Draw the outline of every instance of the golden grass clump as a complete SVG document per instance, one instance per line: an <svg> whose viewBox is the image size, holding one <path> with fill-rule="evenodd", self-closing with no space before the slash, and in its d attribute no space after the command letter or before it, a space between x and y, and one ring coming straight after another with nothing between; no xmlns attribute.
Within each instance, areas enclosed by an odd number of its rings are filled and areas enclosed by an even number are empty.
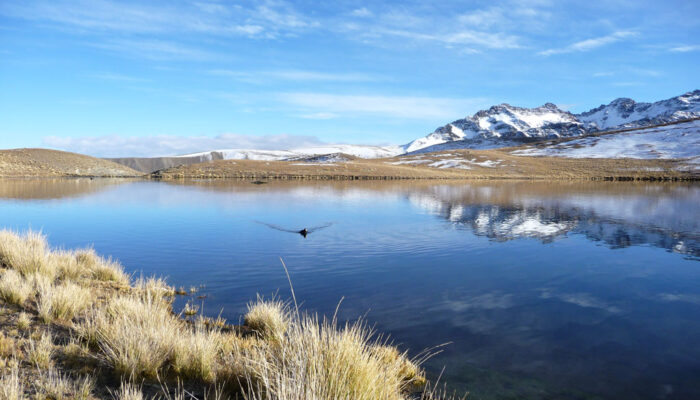
<svg viewBox="0 0 700 400"><path fill-rule="evenodd" d="M4 332L0 331L0 358L8 358L15 355L16 351L15 346L15 340L11 337L6 337Z"/></svg>
<svg viewBox="0 0 700 400"><path fill-rule="evenodd" d="M275 298L265 301L262 297L258 297L257 301L247 304L247 312L244 317L244 323L262 337L279 340L283 337L288 328L290 321L290 313L289 306L284 302Z"/></svg>
<svg viewBox="0 0 700 400"><path fill-rule="evenodd" d="M334 321L319 321L317 317L306 315L293 315L287 331L279 345L263 347L267 351L260 357L245 360L252 373L245 377L250 385L244 397L249 400L275 399L298 400L311 398L316 399L403 400L413 384L413 378L405 379L402 375L405 360L400 357L395 359L379 355L373 348L372 331L362 323L348 324L339 329Z"/></svg>
<svg viewBox="0 0 700 400"><path fill-rule="evenodd" d="M45 238L40 232L28 231L22 235L6 230L0 231L0 262L13 268L25 276L35 273L39 273L51 278L55 277L56 273L55 266L49 262L49 252L47 243Z"/></svg>
<svg viewBox="0 0 700 400"><path fill-rule="evenodd" d="M122 381L120 387L118 391L112 393L113 400L144 400L144 397L142 393L141 389L128 382Z"/></svg>
<svg viewBox="0 0 700 400"><path fill-rule="evenodd" d="M47 332L42 334L41 338L37 341L31 338L29 340L26 347L26 351L29 362L39 369L49 369L53 364L52 358L54 351L54 347L51 334Z"/></svg>
<svg viewBox="0 0 700 400"><path fill-rule="evenodd" d="M54 368L50 368L42 372L39 378L34 385L36 392L44 398L48 399L61 400L67 399L86 400L90 399L94 388L94 381L91 377L87 376L74 380L67 376L62 374Z"/></svg>
<svg viewBox="0 0 700 400"><path fill-rule="evenodd" d="M89 307L92 301L92 294L90 290L77 285L71 282L65 282L54 286L43 283L38 284L38 295L37 306L39 315L43 322L48 323L56 319L64 321L69 321L75 316Z"/></svg>
<svg viewBox="0 0 700 400"><path fill-rule="evenodd" d="M114 282L125 285L129 283L129 276L123 271L123 267L117 262L108 258L106 259L96 254L95 249L83 249L75 252L75 258L78 264L85 270L89 271L92 278L102 281L109 282Z"/></svg>
<svg viewBox="0 0 700 400"><path fill-rule="evenodd" d="M161 299L148 296L119 296L110 300L106 307L97 309L93 313L89 313L82 331L83 336L94 338L101 351L103 359L120 375L130 377L140 377L155 378L164 364L170 357L173 349L183 332L183 322L173 315L169 304Z"/></svg>
<svg viewBox="0 0 700 400"><path fill-rule="evenodd" d="M5 400L21 400L25 399L24 392L24 386L19 375L19 370L16 365L11 368L10 373L4 374L0 377L0 399Z"/></svg>
<svg viewBox="0 0 700 400"><path fill-rule="evenodd" d="M134 281L133 286L134 290L141 293L142 295L157 298L172 296L176 293L174 288L166 283L164 279L160 278L150 277L148 278L140 277Z"/></svg>
<svg viewBox="0 0 700 400"><path fill-rule="evenodd" d="M79 263L74 252L59 250L51 253L49 257L49 262L55 265L58 277L63 280L74 281L79 281L86 276L87 272Z"/></svg>
<svg viewBox="0 0 700 400"><path fill-rule="evenodd" d="M193 329L185 334L181 335L173 348L171 359L171 364L175 373L184 378L199 380L210 383L215 382L222 346L222 336L220 332L216 330L209 330L202 323L197 323Z"/></svg>
<svg viewBox="0 0 700 400"><path fill-rule="evenodd" d="M25 302L33 293L33 286L28 282L16 271L12 269L7 269L2 272L2 277L0 277L0 295L6 302L22 306Z"/></svg>
<svg viewBox="0 0 700 400"><path fill-rule="evenodd" d="M17 317L16 324L16 325L19 330L25 330L29 328L31 324L31 319L29 315L25 312L20 312Z"/></svg>

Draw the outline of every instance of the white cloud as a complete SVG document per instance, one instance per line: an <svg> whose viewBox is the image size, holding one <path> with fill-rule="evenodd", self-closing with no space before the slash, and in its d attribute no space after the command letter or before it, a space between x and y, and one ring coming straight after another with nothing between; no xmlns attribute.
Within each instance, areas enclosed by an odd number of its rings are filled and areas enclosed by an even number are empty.
<svg viewBox="0 0 700 400"><path fill-rule="evenodd" d="M458 21L462 24L479 27L488 27L502 22L504 15L503 9L496 7L482 10L478 10L458 16Z"/></svg>
<svg viewBox="0 0 700 400"><path fill-rule="evenodd" d="M262 149L269 150L311 146L323 144L319 139L313 136L297 135L268 135L258 136L226 133L214 137L206 136L186 136L164 135L144 137L125 137L117 135L75 138L50 136L42 139L43 146L51 148L102 157L143 157L177 155L220 149Z"/></svg>
<svg viewBox="0 0 700 400"><path fill-rule="evenodd" d="M460 45L473 45L486 48L495 49L515 49L523 47L519 44L520 39L518 36L501 33L493 33L469 30L459 30L444 34L424 33L418 31L402 30L382 29L377 32L386 35L394 36L423 41L431 41L440 42L445 45L449 46Z"/></svg>
<svg viewBox="0 0 700 400"><path fill-rule="evenodd" d="M545 50L538 53L540 55L547 56L557 54L562 54L576 52L583 52L588 51L632 37L636 36L638 33L631 31L618 31L608 35L576 42L566 47Z"/></svg>
<svg viewBox="0 0 700 400"><path fill-rule="evenodd" d="M682 45L684 46L679 46L669 49L669 51L674 52L687 52L696 51L700 50L700 45Z"/></svg>
<svg viewBox="0 0 700 400"><path fill-rule="evenodd" d="M365 7L364 7L353 10L350 14L351 15L357 17L369 17L373 16L373 14L370 10Z"/></svg>
<svg viewBox="0 0 700 400"><path fill-rule="evenodd" d="M299 107L304 115L308 114L325 113L339 115L371 114L397 118L434 120L437 122L451 118L455 119L468 114L477 108L487 105L487 100L479 98L451 98L429 97L395 96L367 95L343 95L320 93L295 92L278 94L278 101Z"/></svg>
<svg viewBox="0 0 700 400"><path fill-rule="evenodd" d="M264 83L268 82L272 79L279 80L304 81L325 81L348 82L366 82L379 80L380 77L361 73L337 73L316 71L304 70L278 70L250 72L233 70L218 69L207 71L211 74L230 77L239 80L254 83Z"/></svg>
<svg viewBox="0 0 700 400"><path fill-rule="evenodd" d="M89 76L103 80L125 82L133 83L142 82L148 82L149 80L147 79L130 76L122 74L112 73L98 73Z"/></svg>
<svg viewBox="0 0 700 400"><path fill-rule="evenodd" d="M291 5L283 1L254 1L255 7L244 7L240 5L209 2L197 2L190 4L175 5L168 3L164 5L155 5L144 2L131 3L108 0L77 0L73 1L43 0L32 2L13 1L9 0L0 4L0 14L11 17L57 24L82 31L98 32L103 31L114 31L131 34L158 33L180 33L184 32L255 37L275 37L282 33L315 27L317 23L296 12Z"/></svg>
<svg viewBox="0 0 700 400"><path fill-rule="evenodd" d="M337 114L325 112L317 112L319 113L305 114L300 115L301 118L307 119L324 120L337 118L338 116Z"/></svg>
<svg viewBox="0 0 700 400"><path fill-rule="evenodd" d="M113 52L121 53L133 57L159 61L177 60L198 61L226 60L228 56L207 51L181 44L182 43L154 39L142 40L120 39L95 42L88 44L93 47Z"/></svg>

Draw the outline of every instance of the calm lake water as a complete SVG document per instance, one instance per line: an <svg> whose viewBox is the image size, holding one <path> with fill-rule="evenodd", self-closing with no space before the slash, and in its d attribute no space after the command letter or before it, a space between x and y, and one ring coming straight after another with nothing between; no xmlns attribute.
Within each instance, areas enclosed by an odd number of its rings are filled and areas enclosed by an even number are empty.
<svg viewBox="0 0 700 400"><path fill-rule="evenodd" d="M167 276L175 286L204 286L205 300L196 300L207 314L238 322L245 306L257 294L291 296L279 256L287 263L298 299L306 310L331 315L341 298L340 318L347 321L362 316L412 354L426 348L450 342L426 367L435 376L444 368L443 380L458 390L469 390L471 399L700 399L700 189L699 185L510 182L434 183L272 183L264 185L224 182L171 182L83 180L0 180L0 227L43 230L53 245L69 248L93 246L98 252L118 258L129 272ZM293 230L333 222L332 226L304 236L270 228L258 221Z"/></svg>

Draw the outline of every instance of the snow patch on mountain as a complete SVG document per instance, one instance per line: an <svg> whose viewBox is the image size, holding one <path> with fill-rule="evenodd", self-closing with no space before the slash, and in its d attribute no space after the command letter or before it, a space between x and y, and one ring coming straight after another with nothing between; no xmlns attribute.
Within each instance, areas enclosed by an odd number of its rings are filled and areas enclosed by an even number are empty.
<svg viewBox="0 0 700 400"><path fill-rule="evenodd" d="M700 89L674 98L653 103L638 103L628 98L619 98L607 105L602 105L596 108L578 115L578 119L583 122L588 130L600 130L621 127L634 127L656 125L700 116Z"/></svg>
<svg viewBox="0 0 700 400"><path fill-rule="evenodd" d="M303 159L321 156L327 156L336 154L345 154L362 158L376 158L391 157L403 153L403 149L399 146L385 146L339 145L330 145L326 146L292 149L293 150L265 150L243 149L233 149L217 150L178 156L179 157L201 157L203 161L238 159L250 160L273 161L286 161Z"/></svg>
<svg viewBox="0 0 700 400"><path fill-rule="evenodd" d="M650 159L688 159L688 163L700 168L700 119L695 121L618 133L584 137L539 148L531 148L513 151L512 154L522 156L550 156L572 158L627 158Z"/></svg>
<svg viewBox="0 0 700 400"><path fill-rule="evenodd" d="M588 134L605 130L651 126L700 117L700 89L673 98L653 103L637 103L631 99L621 98L580 114L573 114L562 110L550 103L534 108L524 108L503 104L480 111L470 117L454 121L437 129L426 137L417 139L404 146L406 153L439 151L460 148L486 149L518 145L533 139L583 136Z"/></svg>

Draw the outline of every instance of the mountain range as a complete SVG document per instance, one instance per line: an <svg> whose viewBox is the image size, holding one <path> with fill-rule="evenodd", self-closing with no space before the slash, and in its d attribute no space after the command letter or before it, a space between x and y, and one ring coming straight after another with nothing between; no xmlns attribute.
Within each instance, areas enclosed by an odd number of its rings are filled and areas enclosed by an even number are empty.
<svg viewBox="0 0 700 400"><path fill-rule="evenodd" d="M435 146L440 146L440 150L444 149L443 144L451 144L453 148L478 148L501 147L536 138L550 138L580 136L601 131L652 126L700 117L700 89L675 97L653 103L638 103L628 98L619 98L606 105L602 105L589 111L578 114L567 112L550 103L534 108L524 108L501 104L478 112L472 116L454 121L438 128L432 133L422 138L417 139L403 146L406 152L431 150Z"/></svg>
<svg viewBox="0 0 700 400"><path fill-rule="evenodd" d="M149 172L170 167L224 159L242 159L272 161L306 161L317 163L332 162L343 155L365 158L379 158L452 149L487 149L514 146L542 139L584 136L599 132L648 127L700 118L700 90L695 90L675 97L652 103L637 102L628 98L621 98L579 114L568 112L551 103L535 108L516 107L505 103L482 110L469 117L459 119L437 128L434 132L403 145L387 146L371 146L343 144L283 150L225 149L168 157L140 158L115 158L109 159L144 172Z"/></svg>

